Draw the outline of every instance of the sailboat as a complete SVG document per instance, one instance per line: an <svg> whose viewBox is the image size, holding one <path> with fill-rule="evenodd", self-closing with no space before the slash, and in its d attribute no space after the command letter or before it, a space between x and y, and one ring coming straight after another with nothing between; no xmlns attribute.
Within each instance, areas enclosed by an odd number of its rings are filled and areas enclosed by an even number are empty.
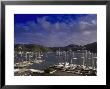
<svg viewBox="0 0 110 89"><path fill-rule="evenodd" d="M73 61L74 57L74 53L73 51L72 56L70 64L70 67L73 67L74 66Z"/></svg>
<svg viewBox="0 0 110 89"><path fill-rule="evenodd" d="M95 59L97 59L97 57L94 57L92 52L92 69L95 70L96 70L95 65Z"/></svg>
<svg viewBox="0 0 110 89"><path fill-rule="evenodd" d="M82 58L81 56L82 60L82 66L84 70L86 68L85 63L87 56L87 51L86 49L86 53L82 53Z"/></svg>
<svg viewBox="0 0 110 89"><path fill-rule="evenodd" d="M39 59L43 58L41 57L41 53L39 52L40 53L36 53L36 59L35 57L34 63L40 63L44 61Z"/></svg>

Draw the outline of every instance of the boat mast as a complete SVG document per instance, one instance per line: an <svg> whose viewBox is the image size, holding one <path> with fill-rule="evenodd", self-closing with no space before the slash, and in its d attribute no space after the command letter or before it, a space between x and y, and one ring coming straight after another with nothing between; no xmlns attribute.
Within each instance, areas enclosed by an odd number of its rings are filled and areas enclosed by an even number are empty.
<svg viewBox="0 0 110 89"><path fill-rule="evenodd" d="M85 65L85 61L84 52L83 54L83 58L82 56L83 60L83 67Z"/></svg>
<svg viewBox="0 0 110 89"><path fill-rule="evenodd" d="M66 51L65 53L65 64L66 62Z"/></svg>
<svg viewBox="0 0 110 89"><path fill-rule="evenodd" d="M59 64L60 56L60 49L59 47L58 56L59 54L58 62Z"/></svg>
<svg viewBox="0 0 110 89"><path fill-rule="evenodd" d="M73 64L74 52L73 53L71 60L71 64Z"/></svg>
<svg viewBox="0 0 110 89"><path fill-rule="evenodd" d="M26 62L27 60L27 52L25 53L26 57Z"/></svg>
<svg viewBox="0 0 110 89"><path fill-rule="evenodd" d="M93 52L92 55L92 67L94 70L94 61Z"/></svg>
<svg viewBox="0 0 110 89"><path fill-rule="evenodd" d="M87 50L86 50L84 62L84 66L88 66L86 65L88 64L85 65L85 61L87 61Z"/></svg>

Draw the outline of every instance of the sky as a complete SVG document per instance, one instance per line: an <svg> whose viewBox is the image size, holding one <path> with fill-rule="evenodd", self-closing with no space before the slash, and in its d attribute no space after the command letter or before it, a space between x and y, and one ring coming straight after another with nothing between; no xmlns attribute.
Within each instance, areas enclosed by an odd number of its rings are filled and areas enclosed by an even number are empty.
<svg viewBox="0 0 110 89"><path fill-rule="evenodd" d="M14 43L17 44L36 44L48 47L63 47L72 44L81 45L85 45L90 43L98 41L97 40L97 15L95 14L14 14Z"/></svg>

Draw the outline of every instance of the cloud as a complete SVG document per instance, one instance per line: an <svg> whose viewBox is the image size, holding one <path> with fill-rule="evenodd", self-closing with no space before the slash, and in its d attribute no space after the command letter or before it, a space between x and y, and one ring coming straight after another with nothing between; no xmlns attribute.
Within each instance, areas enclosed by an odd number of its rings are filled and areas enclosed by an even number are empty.
<svg viewBox="0 0 110 89"><path fill-rule="evenodd" d="M90 35L92 33L89 31L85 31L84 30L83 35Z"/></svg>
<svg viewBox="0 0 110 89"><path fill-rule="evenodd" d="M97 21L95 20L93 20L91 21L93 25L97 25Z"/></svg>
<svg viewBox="0 0 110 89"><path fill-rule="evenodd" d="M36 23L35 21L29 21L25 23L21 24L15 24L15 37L16 41L15 43L23 42L26 43L33 43L42 45L47 46L65 46L71 44L77 44L82 45L96 41L97 41L97 16L95 15L89 15L76 17L78 18L73 20L71 16L59 16L57 15L54 19L56 20L52 22L52 17L50 20L50 16L46 16L40 17L36 19Z"/></svg>

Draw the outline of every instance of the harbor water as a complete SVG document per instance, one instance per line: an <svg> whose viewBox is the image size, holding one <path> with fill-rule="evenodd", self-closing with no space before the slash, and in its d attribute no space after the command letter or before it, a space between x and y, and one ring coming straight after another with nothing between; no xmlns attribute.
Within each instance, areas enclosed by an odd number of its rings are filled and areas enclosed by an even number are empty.
<svg viewBox="0 0 110 89"><path fill-rule="evenodd" d="M36 69L43 70L49 67L59 63L63 63L67 62L71 64L82 65L94 67L96 68L97 66L97 54L95 53L85 52L87 53L83 52L67 52L69 53L65 52L59 52L61 53L53 52L48 52L46 53L42 53L42 56L40 58L36 57L36 54L35 53L31 53L28 55L27 55L24 53L21 54L23 55L16 53L15 55L14 62L17 63L21 61L30 60L43 60L43 62L38 63L34 63L31 65L27 66L27 68L32 69Z"/></svg>

